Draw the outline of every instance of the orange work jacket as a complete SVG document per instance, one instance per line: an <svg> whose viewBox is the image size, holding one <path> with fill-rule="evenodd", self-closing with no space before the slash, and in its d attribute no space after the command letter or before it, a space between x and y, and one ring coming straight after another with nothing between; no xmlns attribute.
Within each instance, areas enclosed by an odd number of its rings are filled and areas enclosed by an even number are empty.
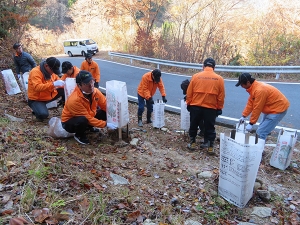
<svg viewBox="0 0 300 225"><path fill-rule="evenodd" d="M95 81L96 82L100 83L100 70L98 64L94 61L90 62L92 63L90 64L85 60L84 60L81 65L80 69L83 70L89 71L92 75Z"/></svg>
<svg viewBox="0 0 300 225"><path fill-rule="evenodd" d="M147 100L155 94L157 88L159 88L159 90L161 94L161 96L166 96L164 85L162 79L163 78L161 78L159 83L155 83L152 78L152 72L147 72L147 73L143 75L137 90L138 94L142 97Z"/></svg>
<svg viewBox="0 0 300 225"><path fill-rule="evenodd" d="M63 109L61 119L62 122L65 122L74 117L82 116L86 117L89 122L89 125L96 127L102 128L106 126L106 121L100 120L96 118L95 118L97 107L98 106L100 106L101 110L107 111L106 110L106 99L104 95L96 88L94 88L94 92L92 94L92 99L91 104L89 100L90 99L85 98L82 92L77 85L74 90L70 96L68 98Z"/></svg>
<svg viewBox="0 0 300 225"><path fill-rule="evenodd" d="M214 109L223 109L224 105L225 94L224 79L219 75L215 73L213 68L209 67L204 67L203 71L193 75L187 90L186 101L187 105L204 107Z"/></svg>
<svg viewBox="0 0 300 225"><path fill-rule="evenodd" d="M287 110L290 104L288 100L278 89L273 86L266 83L260 82L255 80L251 85L250 88L246 89L250 96L249 96L247 104L242 114L246 118L251 112L250 123L255 124L260 116L260 113L269 114L278 114L283 112Z"/></svg>
<svg viewBox="0 0 300 225"><path fill-rule="evenodd" d="M50 79L48 80L45 79L43 74L40 69L40 66L36 66L36 67L32 69L29 73L28 82L28 92L27 90L29 100L42 101L48 101L54 98L58 93L56 89L53 84L54 81L59 80L59 78L56 74L52 74Z"/></svg>

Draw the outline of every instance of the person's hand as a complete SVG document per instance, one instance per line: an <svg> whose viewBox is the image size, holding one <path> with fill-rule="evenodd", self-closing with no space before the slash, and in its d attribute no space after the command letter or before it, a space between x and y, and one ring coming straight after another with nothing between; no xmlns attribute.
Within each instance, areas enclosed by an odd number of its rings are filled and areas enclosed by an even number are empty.
<svg viewBox="0 0 300 225"><path fill-rule="evenodd" d="M107 123L107 128L112 129L117 129L117 126L115 124L111 123Z"/></svg>
<svg viewBox="0 0 300 225"><path fill-rule="evenodd" d="M184 97L184 101L186 101L186 94Z"/></svg>
<svg viewBox="0 0 300 225"><path fill-rule="evenodd" d="M217 117L220 115L222 115L222 109L217 109L216 113Z"/></svg>
<svg viewBox="0 0 300 225"><path fill-rule="evenodd" d="M147 103L148 104L154 104L154 102L151 96L147 101L146 99Z"/></svg>
<svg viewBox="0 0 300 225"><path fill-rule="evenodd" d="M187 106L187 111L191 112L190 111L190 107L192 106L188 105Z"/></svg>
<svg viewBox="0 0 300 225"><path fill-rule="evenodd" d="M243 115L239 120L240 125L241 124L244 123L245 119L245 117Z"/></svg>
<svg viewBox="0 0 300 225"><path fill-rule="evenodd" d="M167 101L167 100L165 96L162 96L162 100L165 104Z"/></svg>
<svg viewBox="0 0 300 225"><path fill-rule="evenodd" d="M64 86L65 82L62 80L57 80L53 82L54 87L59 87Z"/></svg>
<svg viewBox="0 0 300 225"><path fill-rule="evenodd" d="M246 131L250 132L252 129L253 125L249 124L248 124L245 129L246 129Z"/></svg>

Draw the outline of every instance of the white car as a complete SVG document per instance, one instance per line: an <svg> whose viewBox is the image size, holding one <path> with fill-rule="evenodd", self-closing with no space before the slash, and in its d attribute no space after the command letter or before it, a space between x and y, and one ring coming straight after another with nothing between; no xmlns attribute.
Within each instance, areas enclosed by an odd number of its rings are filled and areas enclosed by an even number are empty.
<svg viewBox="0 0 300 225"><path fill-rule="evenodd" d="M74 39L66 40L63 42L64 48L64 53L69 55L71 57L75 55L80 55L84 56L88 53L90 53L94 55L99 51L98 48L97 43L91 39L87 38L85 39Z"/></svg>

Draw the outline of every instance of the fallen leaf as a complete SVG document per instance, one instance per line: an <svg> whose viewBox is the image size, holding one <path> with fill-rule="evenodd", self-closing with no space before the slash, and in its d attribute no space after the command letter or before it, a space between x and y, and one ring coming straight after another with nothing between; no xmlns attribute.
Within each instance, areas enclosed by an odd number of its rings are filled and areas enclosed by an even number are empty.
<svg viewBox="0 0 300 225"><path fill-rule="evenodd" d="M89 203L87 198L85 197L82 202L79 203L80 206L85 210L89 207Z"/></svg>
<svg viewBox="0 0 300 225"><path fill-rule="evenodd" d="M28 220L27 222L23 217L18 217L16 218L11 218L9 222L9 225L19 225L28 224Z"/></svg>
<svg viewBox="0 0 300 225"><path fill-rule="evenodd" d="M127 158L124 154L122 157L122 160L127 160Z"/></svg>
<svg viewBox="0 0 300 225"><path fill-rule="evenodd" d="M94 182L95 183L92 183L97 190L99 191L103 191L104 189L102 186Z"/></svg>
<svg viewBox="0 0 300 225"><path fill-rule="evenodd" d="M127 222L132 222L136 220L141 214L139 210L133 212L129 214L128 213Z"/></svg>
<svg viewBox="0 0 300 225"><path fill-rule="evenodd" d="M6 166L9 167L17 165L15 163L11 161L7 161Z"/></svg>

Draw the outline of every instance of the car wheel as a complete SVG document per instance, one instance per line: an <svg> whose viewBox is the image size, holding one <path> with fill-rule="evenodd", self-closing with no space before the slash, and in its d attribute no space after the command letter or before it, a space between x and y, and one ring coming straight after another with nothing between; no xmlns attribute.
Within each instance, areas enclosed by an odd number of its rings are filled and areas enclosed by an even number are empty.
<svg viewBox="0 0 300 225"><path fill-rule="evenodd" d="M68 51L68 53L69 57L73 57L73 53L72 55L71 51Z"/></svg>
<svg viewBox="0 0 300 225"><path fill-rule="evenodd" d="M82 56L84 56L85 58L86 54L84 51L83 51L81 52Z"/></svg>

